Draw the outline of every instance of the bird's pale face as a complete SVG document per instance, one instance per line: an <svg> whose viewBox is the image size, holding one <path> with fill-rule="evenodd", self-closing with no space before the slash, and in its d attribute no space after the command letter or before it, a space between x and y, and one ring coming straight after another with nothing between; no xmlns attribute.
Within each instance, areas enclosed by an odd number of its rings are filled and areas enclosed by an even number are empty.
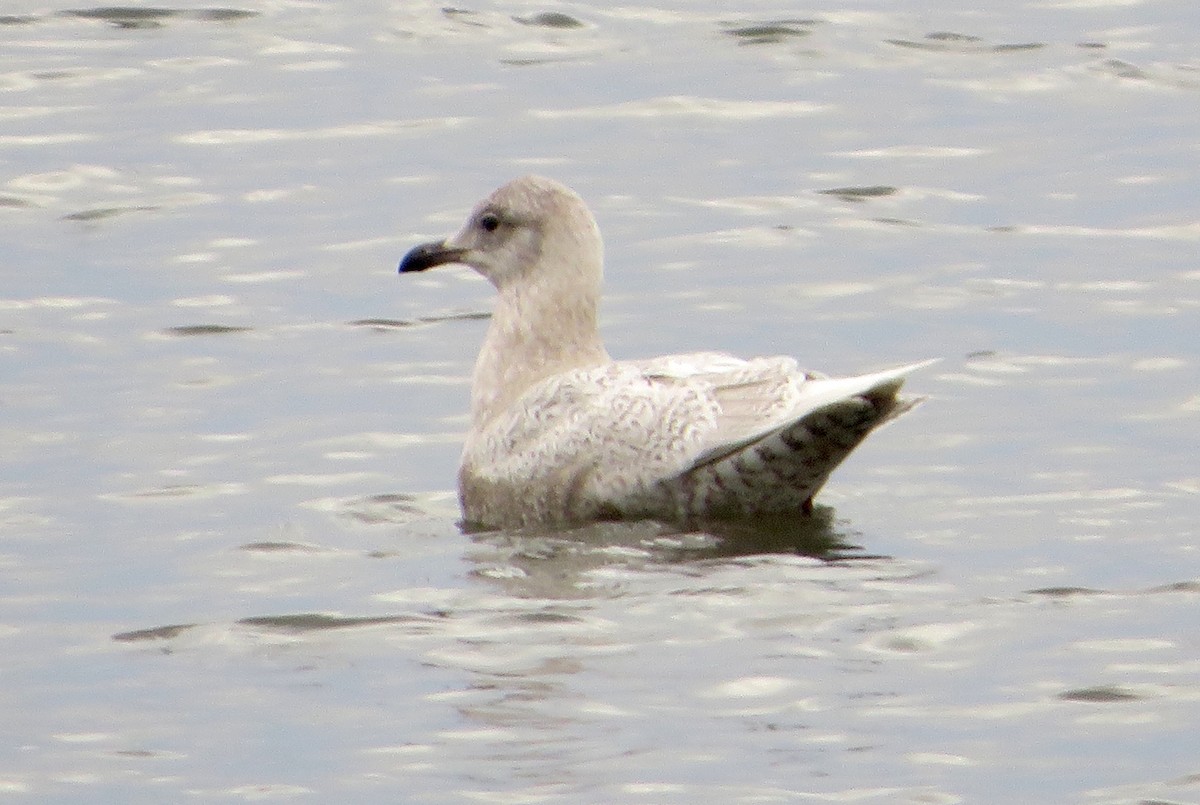
<svg viewBox="0 0 1200 805"><path fill-rule="evenodd" d="M461 230L450 239L420 245L411 250L398 266L401 273L421 271L448 263L458 263L471 266L498 287L503 287L529 267L537 264L545 235L548 210L553 208L553 199L546 196L556 193L557 187L543 187L527 178L509 183L476 206Z"/></svg>

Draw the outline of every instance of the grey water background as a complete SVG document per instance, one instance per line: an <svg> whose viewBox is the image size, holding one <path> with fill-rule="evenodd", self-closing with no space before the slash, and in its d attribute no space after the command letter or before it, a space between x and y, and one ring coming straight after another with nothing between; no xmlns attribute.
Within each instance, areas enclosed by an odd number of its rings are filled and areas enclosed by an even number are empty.
<svg viewBox="0 0 1200 805"><path fill-rule="evenodd" d="M1200 801L1200 496L1200 258L1200 7L1186 0L912 3L860 0L803 6L762 2L520 3L253 2L114 7L9 1L0 18L0 802L975 803L1179 803ZM744 355L792 353L807 367L840 374L942 356L909 382L929 403L871 439L826 487L818 530L833 552L632 526L543 534L462 534L453 489L471 366L491 301L487 286L461 267L398 279L394 265L411 244L452 232L476 198L525 171L556 176L590 200L607 239L604 335L618 358L715 347Z"/></svg>

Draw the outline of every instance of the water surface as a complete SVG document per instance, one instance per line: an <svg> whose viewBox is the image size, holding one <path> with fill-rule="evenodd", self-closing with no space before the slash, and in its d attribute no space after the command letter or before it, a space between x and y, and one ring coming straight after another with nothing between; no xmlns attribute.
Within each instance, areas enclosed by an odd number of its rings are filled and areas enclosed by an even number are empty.
<svg viewBox="0 0 1200 805"><path fill-rule="evenodd" d="M297 801L564 803L783 802L1193 802L1200 797L1197 497L1200 208L1195 191L1200 15L1185 1L934 4L864 3L792 10L764 3L414 5L345 1L6 8L0 19L0 529L1 793L34 802ZM487 322L489 288L464 268L397 279L395 262L414 243L453 232L472 203L499 183L531 170L567 181L592 203L608 241L604 336L620 358L715 347L746 355L791 353L816 370L851 373L938 355L909 385L931 402L877 435L836 474L804 540L679 535L647 524L545 534L462 533L453 488L473 357Z"/></svg>

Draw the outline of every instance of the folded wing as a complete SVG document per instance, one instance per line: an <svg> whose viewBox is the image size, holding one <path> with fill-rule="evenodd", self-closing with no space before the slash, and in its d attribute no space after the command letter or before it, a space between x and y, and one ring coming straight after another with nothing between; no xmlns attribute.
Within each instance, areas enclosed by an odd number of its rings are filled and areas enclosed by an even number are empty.
<svg viewBox="0 0 1200 805"><path fill-rule="evenodd" d="M904 377L924 363L852 378L823 378L801 372L791 358L761 358L747 361L716 353L697 353L636 362L623 362L560 374L530 389L505 415L471 438L465 447L461 481L465 509L481 521L494 521L515 507L532 521L626 518L693 519L804 511L835 467L876 427L920 402L897 396Z"/></svg>

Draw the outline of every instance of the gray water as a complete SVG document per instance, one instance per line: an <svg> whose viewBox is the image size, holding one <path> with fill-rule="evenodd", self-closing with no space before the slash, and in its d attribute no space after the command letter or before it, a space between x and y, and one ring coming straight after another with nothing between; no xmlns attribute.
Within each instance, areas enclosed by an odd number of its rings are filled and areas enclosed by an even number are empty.
<svg viewBox="0 0 1200 805"><path fill-rule="evenodd" d="M9 0L0 20L0 802L769 803L1200 803L1200 517L1200 258L1200 8L1188 0L936 3L865 0L798 8L767 3L535 4L255 0L231 6L48 6ZM942 356L908 384L931 401L871 439L833 478L805 538L679 534L647 524L545 534L462 533L453 488L472 363L489 311L489 288L464 268L399 279L395 262L413 243L452 232L473 201L510 177L535 170L568 182L593 204L608 244L604 334L618 358L696 349L797 356L809 368L840 374Z"/></svg>

